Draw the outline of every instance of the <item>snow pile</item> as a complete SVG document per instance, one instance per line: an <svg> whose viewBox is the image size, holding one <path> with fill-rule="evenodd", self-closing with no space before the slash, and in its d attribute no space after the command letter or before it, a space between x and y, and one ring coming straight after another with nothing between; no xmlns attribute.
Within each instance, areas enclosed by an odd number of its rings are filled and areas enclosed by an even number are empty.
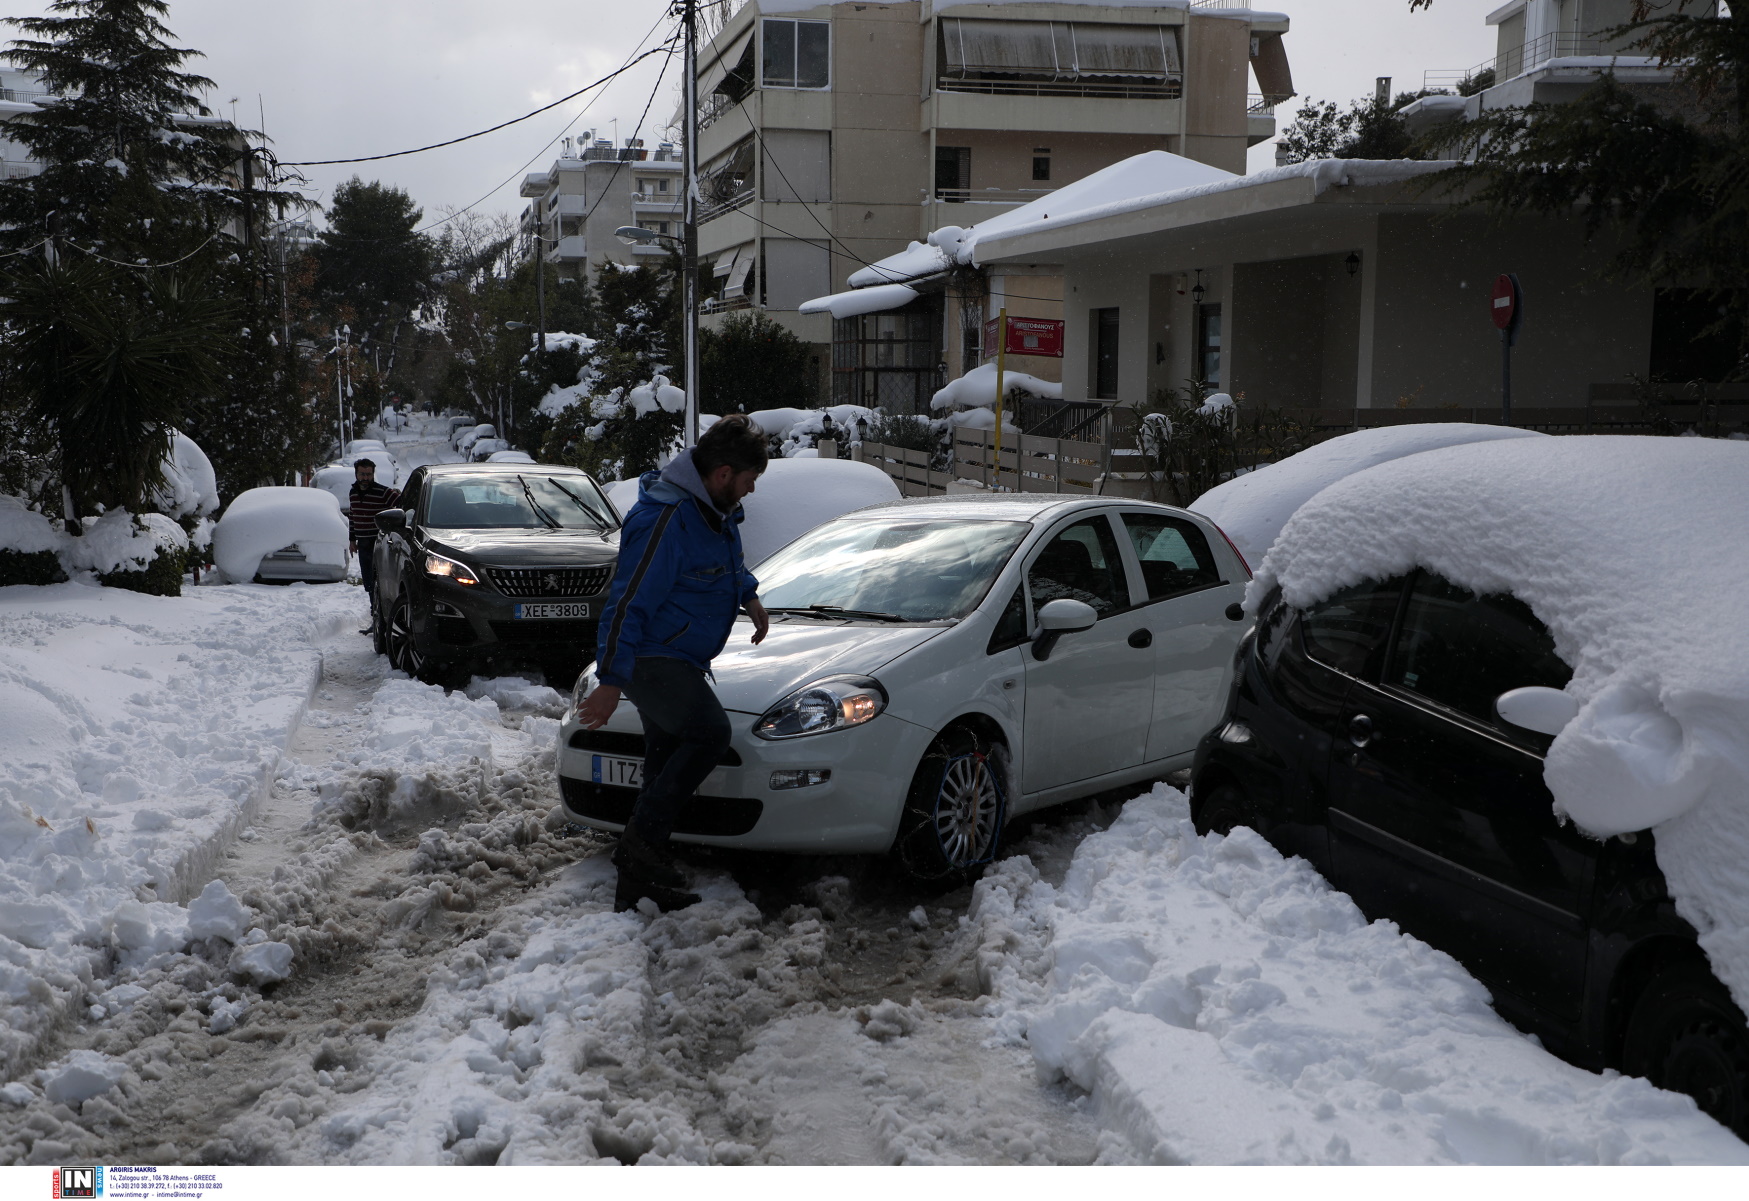
<svg viewBox="0 0 1749 1201"><path fill-rule="evenodd" d="M1124 1136L1145 1161L1160 1163L1749 1163L1749 1149L1682 1095L1659 1091L1642 1079L1588 1073L1557 1060L1492 1012L1486 991L1450 957L1365 916L1302 860L1285 858L1247 827L1227 837L1196 835L1182 793L1159 784L1152 794L1129 802L1115 824L1080 843L1062 886L1053 889L1024 857L1005 860L976 887L972 913L983 939L982 970L997 997L997 1028L1029 1045L1043 1075L1065 1077L1090 1092L1101 1123Z"/></svg>
<svg viewBox="0 0 1749 1201"><path fill-rule="evenodd" d="M190 438L178 431L172 431L170 448L162 465L162 482L154 493L154 501L159 510L173 518L188 516L207 516L219 507L220 501L214 468L202 449Z"/></svg>
<svg viewBox="0 0 1749 1201"><path fill-rule="evenodd" d="M980 365L949 383L935 393L929 404L932 410L983 408L993 408L997 400L997 366L992 362ZM1018 394L1029 394L1033 396L1061 400L1063 395L1062 383L1043 380L1024 372L1009 369L1002 372L1003 403Z"/></svg>
<svg viewBox="0 0 1749 1201"><path fill-rule="evenodd" d="M59 550L64 539L60 531L43 514L30 510L20 498L0 494L0 549L24 553L34 553Z"/></svg>
<svg viewBox="0 0 1749 1201"><path fill-rule="evenodd" d="M273 486L251 489L234 499L213 531L213 560L225 578L234 584L252 581L264 556L294 544L311 564L345 565L350 532L331 491L315 488Z"/></svg>
<svg viewBox="0 0 1749 1201"><path fill-rule="evenodd" d="M175 522L155 512L135 516L122 509L114 509L97 518L86 518L83 537L66 540L62 550L62 563L69 573L84 570L106 573L128 570L143 570L158 554L160 549L185 550L188 545L187 535Z"/></svg>
<svg viewBox="0 0 1749 1201"><path fill-rule="evenodd" d="M1595 436L1497 441L1429 451L1372 468L1326 487L1292 516L1246 596L1251 606L1278 582L1288 603L1305 606L1363 579L1383 579L1423 566L1477 593L1507 591L1524 601L1549 628L1559 657L1575 668L1568 690L1583 706L1547 754L1544 775L1558 810L1595 837L1654 828L1657 859L1682 917L1694 925L1716 973L1743 1007L1749 1005L1749 648L1738 620L1749 583L1749 446L1725 440Z"/></svg>
<svg viewBox="0 0 1749 1201"><path fill-rule="evenodd" d="M1187 507L1212 519L1234 543L1249 564L1258 565L1286 523L1303 504L1332 483L1377 464L1447 446L1505 439L1547 437L1536 431L1456 422L1414 424L1361 430L1327 440L1262 469L1232 479L1205 492Z"/></svg>
<svg viewBox="0 0 1749 1201"><path fill-rule="evenodd" d="M742 501L746 514L741 530L746 563L753 566L815 526L852 510L901 498L893 479L871 464L845 460L799 457L772 460L756 484L756 490ZM637 479L606 484L604 490L623 518L637 502Z"/></svg>
<svg viewBox="0 0 1749 1201"><path fill-rule="evenodd" d="M176 599L74 583L7 591L0 599L0 806L0 1078L65 1014L87 1007L87 991L103 971L173 953L195 937L229 936L242 917L217 893L205 893L187 911L174 902L199 891L222 849L259 803L316 679L320 658L311 641L357 625L363 600L355 589L202 588Z"/></svg>
<svg viewBox="0 0 1749 1201"><path fill-rule="evenodd" d="M780 454L787 458L810 452L825 433L827 417L832 421L832 435L837 442L854 444L860 440L856 423L860 420L866 423L878 420L880 410L852 404L838 404L816 409L778 408L754 411L746 414L752 423L768 437L780 441Z"/></svg>

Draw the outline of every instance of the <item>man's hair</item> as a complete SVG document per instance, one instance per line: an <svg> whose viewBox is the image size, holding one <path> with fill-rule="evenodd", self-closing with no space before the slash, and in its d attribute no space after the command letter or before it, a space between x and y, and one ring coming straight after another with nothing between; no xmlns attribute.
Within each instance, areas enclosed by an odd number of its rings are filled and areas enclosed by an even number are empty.
<svg viewBox="0 0 1749 1201"><path fill-rule="evenodd" d="M736 413L720 418L699 439L693 452L694 464L701 476L707 476L720 466L729 465L737 472L750 470L764 472L768 461L768 444L765 436L745 414Z"/></svg>
<svg viewBox="0 0 1749 1201"><path fill-rule="evenodd" d="M355 471L362 467L368 467L374 472L376 466L373 460L366 458L362 458L354 462Z"/></svg>

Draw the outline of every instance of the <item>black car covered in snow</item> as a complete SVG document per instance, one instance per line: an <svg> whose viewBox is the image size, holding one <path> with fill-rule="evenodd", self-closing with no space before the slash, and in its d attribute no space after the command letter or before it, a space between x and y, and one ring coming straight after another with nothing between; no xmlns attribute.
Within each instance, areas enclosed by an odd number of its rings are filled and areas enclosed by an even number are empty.
<svg viewBox="0 0 1749 1201"><path fill-rule="evenodd" d="M612 504L590 475L574 468L531 464L436 464L416 469L402 490L401 508L380 513L375 553L376 645L401 671L430 682L514 664L541 666L555 685L566 687L594 652L597 627L616 563L620 520Z"/></svg>

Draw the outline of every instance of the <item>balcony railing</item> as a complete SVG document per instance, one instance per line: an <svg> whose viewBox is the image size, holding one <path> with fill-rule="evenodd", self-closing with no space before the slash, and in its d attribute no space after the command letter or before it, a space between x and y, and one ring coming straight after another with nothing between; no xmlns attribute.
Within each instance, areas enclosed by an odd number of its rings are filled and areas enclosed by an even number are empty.
<svg viewBox="0 0 1749 1201"><path fill-rule="evenodd" d="M1473 83L1490 72L1494 84L1500 83L1523 74L1556 59L1574 57L1615 56L1627 53L1618 40L1566 33L1548 33L1466 70L1441 69L1424 71L1423 88L1427 90L1454 90L1467 82Z"/></svg>
<svg viewBox="0 0 1749 1201"><path fill-rule="evenodd" d="M1275 108L1293 98L1293 94L1280 95L1276 94L1247 94L1247 114L1251 116L1273 116Z"/></svg>
<svg viewBox="0 0 1749 1201"><path fill-rule="evenodd" d="M971 79L943 76L937 82L938 91L1006 95L1072 98L1108 98L1132 100L1154 100L1177 99L1182 97L1182 79L1169 79L1159 82L1087 79L1072 81L1013 79Z"/></svg>
<svg viewBox="0 0 1749 1201"><path fill-rule="evenodd" d="M15 102L38 102L55 97L55 93L46 91L4 88L0 88L0 100Z"/></svg>
<svg viewBox="0 0 1749 1201"><path fill-rule="evenodd" d="M557 239L546 255L547 262L575 261L586 258L585 239L581 236L572 235Z"/></svg>
<svg viewBox="0 0 1749 1201"><path fill-rule="evenodd" d="M22 161L0 160L0 178L9 179L26 178L40 173L43 169L42 164L34 161Z"/></svg>
<svg viewBox="0 0 1749 1201"><path fill-rule="evenodd" d="M724 299L720 298L709 298L704 300L700 306L702 312L707 313L721 312L745 309L753 307L753 300L744 294L733 298Z"/></svg>
<svg viewBox="0 0 1749 1201"><path fill-rule="evenodd" d="M660 193L634 192L631 197L633 205L639 207L665 209L678 212L681 203L680 195L673 193Z"/></svg>
<svg viewBox="0 0 1749 1201"><path fill-rule="evenodd" d="M753 199L753 191L751 187L723 200L701 206L696 218L697 222L702 223L744 206Z"/></svg>
<svg viewBox="0 0 1749 1201"><path fill-rule="evenodd" d="M1013 205L1030 202L1050 193L1054 189L1019 189L1009 190L993 188L975 189L955 189L943 188L935 190L932 200L937 203L983 203Z"/></svg>

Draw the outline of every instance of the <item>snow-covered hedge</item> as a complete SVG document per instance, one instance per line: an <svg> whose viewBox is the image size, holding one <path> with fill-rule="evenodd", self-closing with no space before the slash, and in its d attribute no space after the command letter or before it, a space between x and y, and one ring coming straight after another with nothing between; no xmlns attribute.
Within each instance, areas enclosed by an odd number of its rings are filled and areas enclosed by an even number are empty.
<svg viewBox="0 0 1749 1201"><path fill-rule="evenodd" d="M103 585L157 595L179 595L189 538L176 522L158 512L134 515L123 509L114 509L97 518L85 518L83 537L66 539L61 556L67 571L93 571Z"/></svg>
<svg viewBox="0 0 1749 1201"><path fill-rule="evenodd" d="M57 555L64 537L45 516L27 508L23 501L13 496L0 496L0 587L15 585L39 585L57 582L66 577Z"/></svg>

